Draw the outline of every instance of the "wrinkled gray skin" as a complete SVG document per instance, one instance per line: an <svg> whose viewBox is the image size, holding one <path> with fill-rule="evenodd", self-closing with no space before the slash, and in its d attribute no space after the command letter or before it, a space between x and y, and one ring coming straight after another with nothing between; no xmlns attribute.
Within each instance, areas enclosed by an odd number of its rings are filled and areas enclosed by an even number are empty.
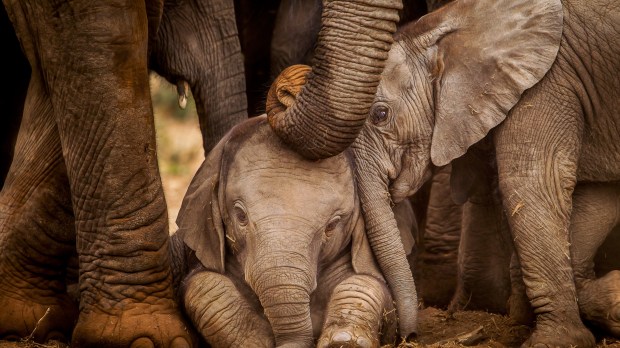
<svg viewBox="0 0 620 348"><path fill-rule="evenodd" d="M123 1L99 3L7 0L3 2L32 71L23 109L23 119L15 150L15 156L0 197L0 308L0 338L17 339L31 335L35 341L72 339L72 346L107 347L154 344L163 347L182 347L192 343L174 298L171 283L166 207L155 155L155 138L148 78L149 66L174 83L186 81L193 91L205 137L205 152L236 122L246 118L242 61L234 20L232 1L191 2ZM76 267L79 260L79 307L67 294L68 269Z"/></svg>
<svg viewBox="0 0 620 348"><path fill-rule="evenodd" d="M417 286L418 296L425 305L444 308L450 303L457 287L457 257L459 253L459 243L461 232L462 206L454 203L450 196L450 180L451 166L445 166L435 171L431 181L427 198L423 197L416 197L412 199L414 205L422 203L426 209L420 215L424 219L416 237L417 245L416 249L417 253L408 257ZM408 202L408 199L401 202Z"/></svg>
<svg viewBox="0 0 620 348"><path fill-rule="evenodd" d="M616 183L597 184L593 183L580 183L575 188L573 195L573 212L571 216L570 234L571 238L571 258L581 314L584 319L602 328L616 337L620 337L620 271L615 269L597 278L595 271L595 256L603 244L612 231L617 235L620 231L617 227L620 225L620 185ZM597 266L601 267L601 263L608 263L618 259L616 250L619 245L615 244L613 253L597 260Z"/></svg>
<svg viewBox="0 0 620 348"><path fill-rule="evenodd" d="M182 71L178 54L194 56L199 62L224 52L215 70L222 71L222 64L240 62L231 2L184 2L168 7L162 2L120 0L95 4L81 0L55 1L4 0L4 4L33 71L13 163L0 198L0 308L1 336L24 337L31 332L48 307L50 311L37 330L35 340L69 336L78 309L66 296L65 270L76 247L79 260L80 300L79 316L72 338L72 346L185 346L190 339L172 297L166 207L156 160L154 128L148 82L148 64L172 70L166 77L174 81L177 68L194 89L193 76L212 79L208 82L230 87L242 85L242 68L229 76L210 75L208 71ZM316 71L299 99L303 107L293 106L273 123L277 133L310 158L329 157L346 149L358 134L368 113L392 41L401 1L391 0L376 2L328 0L317 46ZM201 23L197 17L214 16L212 32L197 38L191 26L175 25L166 28L167 18L181 18L188 23ZM234 103L235 98L245 98L243 91L228 95L219 91L207 97L236 107L232 114L246 107L244 102ZM182 41L182 48L170 53L166 40L167 34ZM160 49L172 55L168 62L152 58ZM204 52L194 52L212 39L222 41ZM325 122L332 119L349 120L347 129ZM406 335L415 328L411 321L400 321ZM356 107L343 107L351 99L360 100ZM207 133L217 127L201 122ZM340 40L355 34L356 40ZM203 95L197 86L193 96ZM100 329L102 322L115 323ZM205 110L218 109L210 104ZM350 55L359 63L350 63Z"/></svg>
<svg viewBox="0 0 620 348"><path fill-rule="evenodd" d="M536 328L524 345L548 344L555 346L594 346L593 336L581 323L569 254L568 231L572 207L572 194L577 182L606 182L620 179L620 123L617 111L620 107L620 82L613 72L620 70L620 13L611 1L588 2L580 1L455 1L424 17L404 30L392 50L367 124L354 145L358 166L357 174L369 238L378 260L382 260L382 253L398 251L398 234L389 206L411 195L429 178L432 166L443 166L464 155L468 149L486 137L494 147L499 192L521 265L522 276L527 295L536 315ZM379 262L387 280L394 281L387 272L394 264Z"/></svg>
<svg viewBox="0 0 620 348"><path fill-rule="evenodd" d="M418 291L430 305L447 306L454 291L456 280L456 259L460 229L460 206L449 202L449 176L440 175L431 187L430 200L419 201L418 204L424 204L423 210L429 209L433 212L422 221L419 238L419 259L413 254L409 257L411 265L418 271L415 275L421 282ZM313 56L319 24L321 1L311 0L283 0L280 4L273 32L271 44L271 75L275 77L286 67L295 64L309 64ZM449 1L433 1L411 0L403 2L400 23L406 23L426 13L426 8L433 10ZM410 288L406 290L396 290L408 294L414 290ZM427 238L429 248L423 247Z"/></svg>
<svg viewBox="0 0 620 348"><path fill-rule="evenodd" d="M518 265L514 265L514 271L511 278L510 268L513 246L507 221L502 206L498 189L497 170L493 159L492 146L485 141L471 150L464 156L452 162L453 171L456 175L451 176L452 199L459 203L463 203L462 228L458 252L458 275L457 288L449 307L450 312L466 309L484 310L497 313L506 313L512 285L516 293L510 301L527 301L524 291L519 291L520 272L516 273ZM529 310L527 303L515 302L514 311L522 306L524 310ZM526 317L531 320L531 314Z"/></svg>
<svg viewBox="0 0 620 348"><path fill-rule="evenodd" d="M312 347L318 338L318 347L339 347L345 345L360 347L379 347L379 334L382 326L389 332L382 336L384 343L394 339L396 325L391 296L375 262L364 232L364 223L355 187L352 155L346 152L324 160L310 161L288 148L275 134L268 124L265 116L260 116L236 126L208 156L191 183L183 203L178 220L179 229L173 237L183 241L191 251L184 255L190 272L180 288L187 313L203 337L214 347L270 347L275 346Z"/></svg>

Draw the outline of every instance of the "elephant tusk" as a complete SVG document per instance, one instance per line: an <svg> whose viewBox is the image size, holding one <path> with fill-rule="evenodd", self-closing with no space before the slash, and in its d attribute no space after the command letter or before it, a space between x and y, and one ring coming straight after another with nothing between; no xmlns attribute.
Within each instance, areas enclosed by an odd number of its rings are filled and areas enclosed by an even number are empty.
<svg viewBox="0 0 620 348"><path fill-rule="evenodd" d="M187 81L183 80L179 80L177 83L178 102L179 106L181 109L185 109L187 104L188 97L189 85Z"/></svg>

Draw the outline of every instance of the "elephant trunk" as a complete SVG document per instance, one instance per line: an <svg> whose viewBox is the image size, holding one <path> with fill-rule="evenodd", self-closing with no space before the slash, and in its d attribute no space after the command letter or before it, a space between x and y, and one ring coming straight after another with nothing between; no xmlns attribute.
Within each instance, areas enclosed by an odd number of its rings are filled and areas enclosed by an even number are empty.
<svg viewBox="0 0 620 348"><path fill-rule="evenodd" d="M361 158L357 157L358 166L357 171L360 193L360 198L364 212L368 239L372 249L394 297L399 318L399 325L400 335L406 339L416 335L417 325L417 296L414 281L397 225L391 206L390 196L387 185L387 177L381 174L380 170Z"/></svg>
<svg viewBox="0 0 620 348"><path fill-rule="evenodd" d="M290 253L279 257L271 251L269 256L260 259L266 262L257 262L255 267L250 274L248 280L257 295L264 309L264 313L271 324L277 346L313 347L313 331L310 310L310 294L313 289L314 279L306 265L310 265L307 261L299 262L292 261ZM271 266L261 266L267 264Z"/></svg>
<svg viewBox="0 0 620 348"><path fill-rule="evenodd" d="M354 141L364 124L374 97L388 54L399 17L398 12L402 7L402 0L381 0L377 1L363 0L352 1L326 0L323 7L322 24L315 53L315 60L308 84L302 89L294 104L284 111L270 115L270 123L277 134L294 149L308 159L326 158L340 153Z"/></svg>

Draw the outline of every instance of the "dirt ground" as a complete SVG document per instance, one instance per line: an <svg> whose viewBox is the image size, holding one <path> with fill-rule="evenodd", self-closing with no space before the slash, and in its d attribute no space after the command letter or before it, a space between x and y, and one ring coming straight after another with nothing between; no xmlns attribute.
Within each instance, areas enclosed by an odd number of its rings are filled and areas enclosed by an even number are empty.
<svg viewBox="0 0 620 348"><path fill-rule="evenodd" d="M200 132L194 106L191 101L185 111L179 111L176 102L176 94L174 88L158 78L152 78L153 96L155 111L159 161L166 200L168 205L171 234L176 230L175 220L184 195L193 175L203 160ZM464 311L456 313L450 318L445 311L430 307L420 311L418 337L416 343L403 343L398 348L415 347L518 347L529 335L530 331L529 327L516 325L506 316L474 311ZM58 343L42 345L31 342L0 342L0 348L25 347L67 347ZM598 347L620 347L620 340L601 337L598 341Z"/></svg>
<svg viewBox="0 0 620 348"><path fill-rule="evenodd" d="M452 318L448 318L445 311L430 307L420 311L419 334L417 342L400 344L397 348L419 348L423 347L442 348L471 347L518 347L528 336L530 332L529 327L515 325L505 316L475 311L464 311L456 313ZM53 348L67 347L66 345L55 343L44 345L37 344L30 342L0 342L0 348L34 348L38 347ZM599 338L597 347L620 347L620 340L608 338ZM385 346L381 348L389 348L392 346Z"/></svg>

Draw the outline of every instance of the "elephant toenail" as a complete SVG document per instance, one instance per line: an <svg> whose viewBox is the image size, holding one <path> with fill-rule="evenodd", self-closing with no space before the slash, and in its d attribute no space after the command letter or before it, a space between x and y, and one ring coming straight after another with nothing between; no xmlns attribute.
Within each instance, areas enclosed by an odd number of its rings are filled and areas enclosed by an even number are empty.
<svg viewBox="0 0 620 348"><path fill-rule="evenodd" d="M340 331L342 332L338 332L332 336L332 341L339 342L347 342L351 341L352 337L351 334L345 331Z"/></svg>
<svg viewBox="0 0 620 348"><path fill-rule="evenodd" d="M373 347L372 343L368 338L364 337L358 337L356 341L356 343L357 347L362 348L369 348Z"/></svg>
<svg viewBox="0 0 620 348"><path fill-rule="evenodd" d="M131 344L130 348L153 348L155 347L153 343L150 339L145 337L142 337L137 339Z"/></svg>
<svg viewBox="0 0 620 348"><path fill-rule="evenodd" d="M189 343L185 338L181 337L176 337L171 343L171 348L189 348L191 347Z"/></svg>

